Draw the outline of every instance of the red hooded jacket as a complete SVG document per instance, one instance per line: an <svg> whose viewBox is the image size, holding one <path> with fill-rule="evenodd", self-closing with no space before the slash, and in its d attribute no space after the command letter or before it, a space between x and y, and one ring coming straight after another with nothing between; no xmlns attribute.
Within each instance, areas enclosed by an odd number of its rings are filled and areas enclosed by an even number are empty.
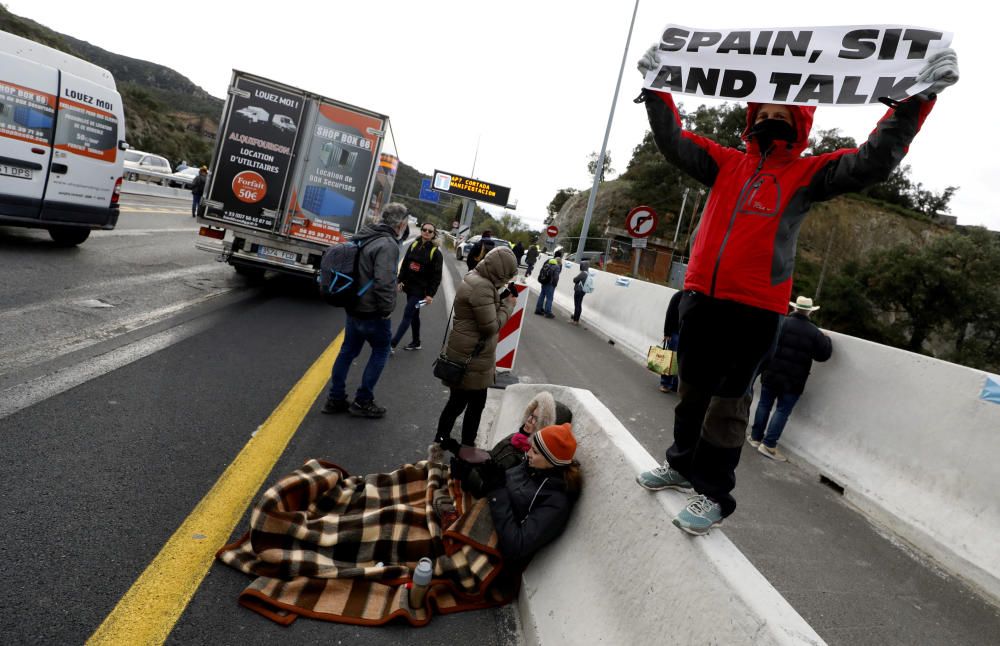
<svg viewBox="0 0 1000 646"><path fill-rule="evenodd" d="M803 220L812 204L886 180L900 162L935 101L915 96L889 109L862 146L803 158L813 120L814 107L789 105L798 137L793 145L778 141L764 157L755 140L747 137L761 103L747 103L747 127L741 136L747 143L747 152L723 146L683 129L678 111L669 93L644 90L646 108L656 144L667 159L711 189L695 238L685 280L685 289L785 314L791 294L797 236Z"/></svg>

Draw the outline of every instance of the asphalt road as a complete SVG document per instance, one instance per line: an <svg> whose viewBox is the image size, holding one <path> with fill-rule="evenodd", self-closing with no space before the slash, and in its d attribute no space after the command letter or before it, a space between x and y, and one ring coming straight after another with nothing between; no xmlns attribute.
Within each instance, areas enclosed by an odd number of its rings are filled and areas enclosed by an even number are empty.
<svg viewBox="0 0 1000 646"><path fill-rule="evenodd" d="M268 417L343 328L343 313L316 301L308 284L278 276L250 288L227 267L193 246L195 227L184 201L127 197L118 229L96 233L76 250L54 248L44 232L0 227L0 414L3 532L0 538L3 588L0 592L0 642L13 644L70 644L86 642ZM885 535L837 495L800 469L747 452L738 471L737 510L722 529L829 644L995 644L1000 627L998 610ZM449 311L444 297L422 310L424 350L392 356L375 395L390 411L383 421L319 415L320 395L264 479L264 488L311 457L327 458L354 473L382 472L423 457L447 393L431 375L431 363ZM238 606L235 599L250 579L214 562L169 633L168 644L509 644L518 642L513 607L439 617L420 630L403 625L363 628L302 619L286 629ZM567 325L565 311L555 321L527 315L515 372L522 381L560 383L592 390L658 459L669 442L674 398L656 391L656 378L592 331ZM363 354L352 371L348 387L356 386L368 352ZM248 528L246 512L229 537L236 538ZM669 625L652 638L669 643ZM461 280L457 264L448 262L453 281ZM683 573L661 585L683 585ZM693 540L679 533L664 540Z"/></svg>

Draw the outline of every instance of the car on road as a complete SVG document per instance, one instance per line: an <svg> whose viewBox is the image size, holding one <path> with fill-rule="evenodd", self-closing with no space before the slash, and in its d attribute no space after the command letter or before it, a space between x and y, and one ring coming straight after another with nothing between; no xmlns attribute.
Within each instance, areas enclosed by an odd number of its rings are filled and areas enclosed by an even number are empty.
<svg viewBox="0 0 1000 646"><path fill-rule="evenodd" d="M605 254L601 251L584 251L582 255L581 261L589 262L591 267L596 268L603 267L605 260ZM577 262L576 257L576 253L570 253L564 257L564 260L572 262Z"/></svg>
<svg viewBox="0 0 1000 646"><path fill-rule="evenodd" d="M164 185L170 181L170 177L173 173L171 163L163 156L132 149L124 151L124 178L128 181L147 181Z"/></svg>
<svg viewBox="0 0 1000 646"><path fill-rule="evenodd" d="M199 167L188 167L180 171L173 173L168 181L169 186L174 187L189 188L194 179L199 174Z"/></svg>
<svg viewBox="0 0 1000 646"><path fill-rule="evenodd" d="M476 235L456 247L456 257L459 261L465 259L472 247L481 240L481 235ZM508 248L513 247L509 241L493 237L494 246L504 246Z"/></svg>

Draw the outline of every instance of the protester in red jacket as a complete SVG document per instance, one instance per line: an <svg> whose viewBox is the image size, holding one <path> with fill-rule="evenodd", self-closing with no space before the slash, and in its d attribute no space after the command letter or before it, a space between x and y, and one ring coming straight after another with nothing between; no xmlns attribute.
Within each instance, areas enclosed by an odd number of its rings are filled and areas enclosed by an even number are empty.
<svg viewBox="0 0 1000 646"><path fill-rule="evenodd" d="M924 71L933 84L927 93L899 102L886 100L891 107L862 146L803 158L815 108L809 106L748 103L744 151L726 147L684 129L670 93L642 91L655 142L663 156L711 190L693 246L680 307L681 324L678 347L680 401L675 408L674 439L662 466L638 475L639 484L648 489L694 489L698 494L672 522L688 533L703 534L735 510L736 503L731 493L749 416L750 387L759 365L773 345L791 294L796 242L800 225L812 204L886 180L899 164L935 101L935 94L957 80L957 60L952 50L944 50L928 61ZM641 73L658 66L656 45L638 63Z"/></svg>

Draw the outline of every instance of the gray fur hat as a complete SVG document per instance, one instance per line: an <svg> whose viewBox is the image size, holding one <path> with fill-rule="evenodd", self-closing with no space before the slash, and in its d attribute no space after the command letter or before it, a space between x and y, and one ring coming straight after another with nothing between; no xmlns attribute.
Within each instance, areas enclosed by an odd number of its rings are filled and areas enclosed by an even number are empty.
<svg viewBox="0 0 1000 646"><path fill-rule="evenodd" d="M541 391L530 401L526 408L522 417L522 424L526 422L528 417L534 413L536 416L536 423L535 428L539 429L556 423L556 410L557 406L551 393L547 391Z"/></svg>

